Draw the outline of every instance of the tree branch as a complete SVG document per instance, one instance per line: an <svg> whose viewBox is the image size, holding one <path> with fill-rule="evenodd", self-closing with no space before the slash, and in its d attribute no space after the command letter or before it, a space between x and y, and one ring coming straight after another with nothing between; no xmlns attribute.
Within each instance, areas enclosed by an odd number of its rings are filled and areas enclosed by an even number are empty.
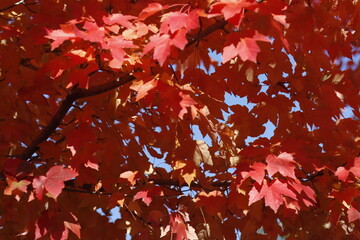
<svg viewBox="0 0 360 240"><path fill-rule="evenodd" d="M101 189L98 191L93 191L91 190L91 186L76 187L74 184L74 180L70 180L65 182L66 187L62 190L69 192L73 192L91 194L100 195L111 196L113 193L102 191ZM184 187L189 186L185 183L180 184L178 180L172 179L150 179L152 178L146 180L149 182L153 182L151 183L162 186ZM208 185L215 189L230 187L231 183L231 181L223 181L219 182L213 182ZM191 187L205 189L201 184L194 182L192 182L190 186ZM126 196L129 197L134 197L132 196ZM213 189L208 189L209 191Z"/></svg>
<svg viewBox="0 0 360 240"><path fill-rule="evenodd" d="M76 89L66 96L58 110L55 115L49 123L40 133L20 155L20 159L31 161L30 157L38 150L38 145L47 139L56 129L60 124L63 119L66 115L75 100L96 95L103 93L116 88L125 84L135 79L135 77L129 74L126 75L115 80L89 89L84 89L80 88ZM207 28L203 31L197 34L188 37L188 42L186 47L189 47L193 44L217 30L224 27L227 22L224 20L220 20ZM23 1L20 1L14 4L23 4Z"/></svg>
<svg viewBox="0 0 360 240"><path fill-rule="evenodd" d="M189 47L200 40L209 35L217 30L218 30L224 27L227 23L227 21L223 19L219 21L210 26L203 31L200 32L200 33L193 36L190 36L186 39L188 39L188 43L186 44L185 48Z"/></svg>
<svg viewBox="0 0 360 240"><path fill-rule="evenodd" d="M63 189L63 191L70 192L82 193L91 194L100 195L111 196L112 194L113 193L103 192L98 192L86 190L79 189L69 188L67 187Z"/></svg>
<svg viewBox="0 0 360 240"><path fill-rule="evenodd" d="M63 119L73 104L73 102L79 99L96 95L103 93L121 86L135 79L135 77L131 75L126 75L122 77L110 82L94 87L87 89L83 89L79 88L74 90L69 94L66 97L62 102L59 108L49 123L31 143L20 155L20 159L27 160L38 150L38 145L47 139L56 129L60 124Z"/></svg>

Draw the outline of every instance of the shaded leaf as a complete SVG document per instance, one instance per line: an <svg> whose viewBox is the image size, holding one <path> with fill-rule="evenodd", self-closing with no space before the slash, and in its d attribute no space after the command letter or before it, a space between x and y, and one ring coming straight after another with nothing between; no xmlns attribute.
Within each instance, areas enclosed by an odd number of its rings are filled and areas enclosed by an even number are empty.
<svg viewBox="0 0 360 240"><path fill-rule="evenodd" d="M223 215L226 211L226 207L227 201L224 195L219 191L215 190L208 193L204 192L199 193L197 196L196 201L199 206L203 206L205 207L205 211L207 211L210 215L215 216L219 213Z"/></svg>

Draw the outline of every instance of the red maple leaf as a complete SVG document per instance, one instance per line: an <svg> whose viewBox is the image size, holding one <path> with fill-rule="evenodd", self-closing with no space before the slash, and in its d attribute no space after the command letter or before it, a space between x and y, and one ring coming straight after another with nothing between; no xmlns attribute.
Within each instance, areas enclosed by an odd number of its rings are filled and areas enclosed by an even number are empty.
<svg viewBox="0 0 360 240"><path fill-rule="evenodd" d="M89 21L85 21L85 22L82 28L87 31L85 31L79 30L79 29L75 27L74 30L75 35L78 37L91 42L95 42L102 43L104 39L105 34L105 30L104 27L99 27L94 20L90 19Z"/></svg>
<svg viewBox="0 0 360 240"><path fill-rule="evenodd" d="M262 163L258 162L256 162L250 167L254 170L249 171L249 176L254 179L254 180L260 184L261 184L262 180L263 181L265 174L266 165Z"/></svg>
<svg viewBox="0 0 360 240"><path fill-rule="evenodd" d="M150 37L150 41L145 47L143 51L143 55L144 55L153 49L154 49L154 51L153 58L159 61L160 65L163 65L166 60L170 55L170 50L172 45L180 49L184 49L186 45L187 41L186 36L186 31L179 30L174 36L173 38L168 34L157 34Z"/></svg>
<svg viewBox="0 0 360 240"><path fill-rule="evenodd" d="M54 40L51 44L51 50L53 50L62 44L63 42L72 38L75 38L76 36L74 32L75 27L73 24L67 23L69 24L65 24L61 25L61 29L55 30L47 30L47 34L45 37L50 39L53 40Z"/></svg>
<svg viewBox="0 0 360 240"><path fill-rule="evenodd" d="M87 124L80 124L80 126L78 128L72 129L66 134L67 141L67 145L73 147L75 151L82 148L85 144L87 144L92 141L96 139L92 128Z"/></svg>
<svg viewBox="0 0 360 240"><path fill-rule="evenodd" d="M32 184L34 188L36 193L36 197L40 200L42 199L44 193L44 189L51 194L52 194L52 197L56 199L59 195L64 187L64 181L65 181L69 180L78 176L78 173L73 170L68 168L64 168L63 166L53 166L53 167L49 169L45 176L40 176L34 179Z"/></svg>
<svg viewBox="0 0 360 240"><path fill-rule="evenodd" d="M256 59L257 55L260 51L260 49L256 41L260 41L269 42L271 41L265 36L255 31L254 35L251 37L245 37L240 39L236 46L234 44L230 44L229 46L224 47L223 51L223 55L222 57L223 63L225 63L237 56L239 56L243 62L244 61L249 60L255 63L256 63Z"/></svg>
<svg viewBox="0 0 360 240"><path fill-rule="evenodd" d="M284 200L284 196L290 197L291 198L297 200L296 194L291 190L288 188L288 184L282 182L277 179L276 180L269 184L268 184L266 180L264 180L260 190L259 192L258 187L259 189L259 184L254 185L252 189L249 193L249 206L253 203L262 199L263 197L265 200L265 205L270 207L276 213L279 207L283 204Z"/></svg>
<svg viewBox="0 0 360 240"><path fill-rule="evenodd" d="M132 87L131 85L130 89L137 91L136 100L137 101L138 101L146 96L150 90L156 87L158 82L158 81L154 79L144 83L142 82L144 81L137 81L133 82Z"/></svg>
<svg viewBox="0 0 360 240"><path fill-rule="evenodd" d="M125 58L126 54L124 48L138 48L132 43L134 42L126 40L122 37L124 36L118 35L120 36L114 36L110 38L107 38L105 42L103 44L103 48L105 49L109 49L113 58L117 60L116 62L119 67L120 67Z"/></svg>
<svg viewBox="0 0 360 240"><path fill-rule="evenodd" d="M141 199L148 207L152 201L154 197L158 196L162 196L163 194L163 192L159 186L153 186L152 188L145 190L137 192L135 196L134 195L134 200Z"/></svg>
<svg viewBox="0 0 360 240"><path fill-rule="evenodd" d="M58 212L52 209L44 211L37 221L35 223L35 240L42 238L49 234L51 240L64 240L68 239L69 229L80 239L81 238L80 231L81 227L76 217L70 212Z"/></svg>
<svg viewBox="0 0 360 240"><path fill-rule="evenodd" d="M159 3L150 3L148 6L141 11L137 20L140 21L142 21L156 13L167 8L167 5L163 6Z"/></svg>
<svg viewBox="0 0 360 240"><path fill-rule="evenodd" d="M227 20L231 23L238 27L239 27L244 15L244 9L252 6L255 5L255 2L241 0L241 1L226 0L222 0L220 1L215 3L211 5L210 12L210 16L214 16L223 15L225 20Z"/></svg>
<svg viewBox="0 0 360 240"><path fill-rule="evenodd" d="M31 182L27 180L21 180L19 181L15 178L11 176L5 177L8 184L4 191L4 195L12 195L21 196L22 194L27 192L27 187Z"/></svg>
<svg viewBox="0 0 360 240"><path fill-rule="evenodd" d="M359 179L360 177L360 157L356 157L354 160L354 166L350 168L350 170L349 171L354 174L354 176L358 177Z"/></svg>
<svg viewBox="0 0 360 240"><path fill-rule="evenodd" d="M302 185L300 181L297 179L293 180L295 181L289 181L289 184L295 189L297 193L305 193L305 197L306 196L314 202L316 202L315 193L313 189L308 186L304 185ZM303 200L306 205L312 205L314 204L310 203L304 199L305 200Z"/></svg>
<svg viewBox="0 0 360 240"><path fill-rule="evenodd" d="M85 69L79 69L77 68L72 70L69 74L69 82L67 86L67 88L69 88L77 84L82 88L86 88L87 89L89 85L89 74L92 72L96 71L98 68L97 64L96 63L92 61L93 62L89 62L89 63Z"/></svg>
<svg viewBox="0 0 360 240"><path fill-rule="evenodd" d="M124 179L126 179L132 186L135 185L136 181L139 177L139 175L140 175L138 171L126 171L122 173L121 173L119 177L119 178Z"/></svg>
<svg viewBox="0 0 360 240"><path fill-rule="evenodd" d="M170 54L172 45L182 50L184 49L188 41L186 35L189 30L195 29L199 27L199 22L198 18L202 11L195 9L188 14L179 12L173 12L168 14L164 14L162 18L162 23L161 28L159 33L150 37L150 41L145 47L143 51L143 56L154 48L154 53L153 58L159 61L160 65L163 65L167 58Z"/></svg>
<svg viewBox="0 0 360 240"><path fill-rule="evenodd" d="M132 23L128 20L132 20L137 18L134 16L128 15L124 15L119 13L115 13L117 14L114 14L102 17L105 24L110 25L118 24L126 28L130 28L132 27Z"/></svg>
<svg viewBox="0 0 360 240"><path fill-rule="evenodd" d="M187 31L198 28L199 26L199 19L198 19L200 11L197 9L195 9L188 14L177 11L178 12L171 12L163 15L161 21L162 23L160 31L163 33L168 33L169 31L172 33L176 32L178 30L183 28Z"/></svg>
<svg viewBox="0 0 360 240"><path fill-rule="evenodd" d="M351 206L348 210L347 213L349 222L352 222L356 220L360 219L360 212L358 210Z"/></svg>
<svg viewBox="0 0 360 240"><path fill-rule="evenodd" d="M3 172L7 175L15 177L19 179L21 179L28 175L32 171L32 167L30 163L21 159L17 158L7 158L3 166Z"/></svg>
<svg viewBox="0 0 360 240"><path fill-rule="evenodd" d="M196 201L199 206L204 206L206 211L210 214L210 215L215 216L219 213L225 213L227 200L226 199L220 191L215 190L208 193L204 192L199 193L196 199Z"/></svg>
<svg viewBox="0 0 360 240"><path fill-rule="evenodd" d="M172 38L171 43L171 45L173 45L178 48L182 50L184 49L188 41L186 37L186 31L185 29L181 29L177 31L176 35Z"/></svg>
<svg viewBox="0 0 360 240"><path fill-rule="evenodd" d="M189 95L182 92L180 92L179 95L182 98L179 104L180 104L181 109L179 113L178 112L178 116L181 120L183 118L184 114L188 113L187 108L188 107L194 108L193 107L197 102ZM192 110L192 115L193 119L194 119L196 115L196 111L194 114Z"/></svg>
<svg viewBox="0 0 360 240"><path fill-rule="evenodd" d="M271 154L267 156L266 161L268 163L267 168L270 177L271 177L276 173L278 172L284 176L285 177L290 177L294 179L296 179L295 173L294 171L295 167L294 165L295 161L293 160L293 156L290 154L286 152L282 153L278 156L277 157Z"/></svg>
<svg viewBox="0 0 360 240"><path fill-rule="evenodd" d="M170 216L170 221L171 231L172 235L174 232L176 235L176 240L181 240L188 239L187 236L187 231L186 225L183 219L179 213L172 213Z"/></svg>
<svg viewBox="0 0 360 240"><path fill-rule="evenodd" d="M349 173L349 170L348 170L343 167L338 167L335 173L336 176L342 181L346 181L348 177Z"/></svg>
<svg viewBox="0 0 360 240"><path fill-rule="evenodd" d="M160 65L163 65L165 61L170 54L171 40L170 35L166 34L160 35L161 34L157 34L150 37L150 41L145 47L143 51L143 55L144 55L153 49L154 49L154 53L153 58L159 61Z"/></svg>
<svg viewBox="0 0 360 240"><path fill-rule="evenodd" d="M342 181L346 181L349 175L349 173L351 173L356 177L360 178L360 157L356 157L355 159L354 157L354 164L348 171L346 168L342 167L338 167L335 173L336 176Z"/></svg>

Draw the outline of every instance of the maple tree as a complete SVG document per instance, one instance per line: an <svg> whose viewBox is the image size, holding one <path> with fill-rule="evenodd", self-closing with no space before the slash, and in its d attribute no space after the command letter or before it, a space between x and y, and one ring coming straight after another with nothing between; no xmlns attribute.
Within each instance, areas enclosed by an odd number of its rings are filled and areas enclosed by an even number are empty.
<svg viewBox="0 0 360 240"><path fill-rule="evenodd" d="M159 1L137 0L116 1L106 0L19 0L2 0L0 4L0 90L2 98L0 105L0 235L2 239L137 239L238 239L276 239L280 236L287 239L360 239L360 151L359 104L360 68L359 64L360 2L356 0L269 0ZM276 127L272 136L263 135L269 123ZM238 101L230 103L225 97L232 95ZM111 215L115 208L118 212L117 217Z"/></svg>

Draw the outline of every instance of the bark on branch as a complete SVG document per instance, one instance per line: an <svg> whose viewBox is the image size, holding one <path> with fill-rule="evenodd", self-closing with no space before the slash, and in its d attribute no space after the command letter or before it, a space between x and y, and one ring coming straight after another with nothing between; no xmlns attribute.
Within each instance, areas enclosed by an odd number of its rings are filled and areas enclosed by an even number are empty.
<svg viewBox="0 0 360 240"><path fill-rule="evenodd" d="M66 96L66 97L62 102L59 108L54 116L49 123L31 143L25 150L21 153L20 158L24 160L30 159L30 158L38 149L38 145L44 141L46 141L56 129L59 125L75 101L82 98L89 97L103 93L121 86L135 79L135 77L131 75L126 75L122 77L110 82L94 87L87 89L82 89L80 88L76 89Z"/></svg>

